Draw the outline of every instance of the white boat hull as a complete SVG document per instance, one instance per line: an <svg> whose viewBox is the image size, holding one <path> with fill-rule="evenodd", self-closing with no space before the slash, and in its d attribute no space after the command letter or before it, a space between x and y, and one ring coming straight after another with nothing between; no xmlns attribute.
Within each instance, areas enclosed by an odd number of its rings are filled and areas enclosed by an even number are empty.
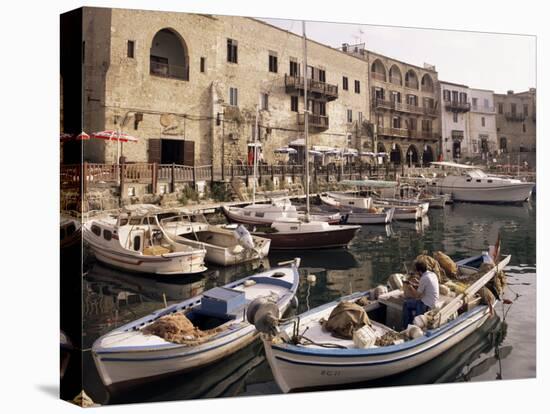
<svg viewBox="0 0 550 414"><path fill-rule="evenodd" d="M516 203L523 202L530 198L533 187L533 183L526 183L512 186L498 187L470 187L440 186L441 191L447 193L451 193L454 201L474 202L497 203Z"/></svg>
<svg viewBox="0 0 550 414"><path fill-rule="evenodd" d="M386 224L391 223L395 212L395 209L392 208L383 213L372 213L357 211L353 211L347 215L346 224L359 224L363 225L368 224Z"/></svg>
<svg viewBox="0 0 550 414"><path fill-rule="evenodd" d="M270 340L263 338L266 355L276 381L283 392L311 388L320 388L330 386L363 382L393 375L412 369L438 356L457 344L477 329L486 321L490 314L489 308L485 306L479 306L466 315L462 316L448 326L443 333L429 337L422 337L404 344L381 348L374 348L378 351L355 349L344 355L333 352L326 352L322 349L310 349L303 352L299 351L296 346L284 344L273 345Z"/></svg>
<svg viewBox="0 0 550 414"><path fill-rule="evenodd" d="M151 257L143 255L129 255L119 252L111 251L90 243L91 249L98 260L111 266L124 270L143 273L163 275L172 275L193 274L202 272L207 269L204 265L205 251L192 252L182 255L180 254L175 257L171 257L155 256Z"/></svg>
<svg viewBox="0 0 550 414"><path fill-rule="evenodd" d="M184 243L194 246L203 246L206 250L206 261L223 266L228 266L246 262L262 258L267 256L270 248L271 240L254 236L253 238L255 242L256 250L237 249L239 253L234 253L231 248L224 247L202 242L197 242L182 238ZM175 240L180 241L180 237ZM261 239L261 243L257 241Z"/></svg>

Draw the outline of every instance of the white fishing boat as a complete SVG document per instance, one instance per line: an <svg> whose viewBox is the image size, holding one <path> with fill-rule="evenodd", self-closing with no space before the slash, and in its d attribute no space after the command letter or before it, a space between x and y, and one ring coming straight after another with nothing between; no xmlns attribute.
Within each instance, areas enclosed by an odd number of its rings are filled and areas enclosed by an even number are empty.
<svg viewBox="0 0 550 414"><path fill-rule="evenodd" d="M371 197L361 197L348 193L328 192L323 194L319 195L319 197L322 203L332 207L336 207L341 209L345 211L349 209L369 209L373 206Z"/></svg>
<svg viewBox="0 0 550 414"><path fill-rule="evenodd" d="M429 210L430 204L429 202L422 200L413 199L393 198L380 197L374 199L374 204L380 206L405 207L421 207L421 216L426 216Z"/></svg>
<svg viewBox="0 0 550 414"><path fill-rule="evenodd" d="M73 246L80 245L82 237L81 222L76 218L69 216L61 216L60 223L60 245L61 249L66 249Z"/></svg>
<svg viewBox="0 0 550 414"><path fill-rule="evenodd" d="M392 222L395 212L395 208L393 207L391 208L383 208L381 212L371 212L368 210L357 209L351 211L345 215L344 220L346 224L358 224L362 225L371 224L388 224Z"/></svg>
<svg viewBox="0 0 550 414"><path fill-rule="evenodd" d="M270 224L277 220L296 219L298 218L298 213L296 207L287 200L283 201L279 200L268 203L261 203L248 205L244 207L240 207L222 206L222 210L229 221L244 224Z"/></svg>
<svg viewBox="0 0 550 414"><path fill-rule="evenodd" d="M271 241L269 239L251 235L243 226L237 226L233 229L226 228L209 224L203 214L180 214L160 220L161 226L174 241L199 249L202 248L206 249L206 260L218 265L227 266L252 260L260 259L268 255Z"/></svg>
<svg viewBox="0 0 550 414"><path fill-rule="evenodd" d="M103 384L110 388L122 387L172 374L195 370L220 360L242 348L256 339L258 335L254 325L250 324L244 316L251 308L252 302L261 298L281 315L288 308L296 293L299 283L299 258L289 263L283 264L279 267L244 278L221 287L217 287L184 301L159 310L116 329L97 339L92 348L92 354ZM160 336L150 333L153 324L165 316L185 317L197 329L205 333L195 340L184 338L177 343L169 341Z"/></svg>
<svg viewBox="0 0 550 414"><path fill-rule="evenodd" d="M304 313L296 319L281 326L278 335L262 334L265 352L276 382L283 392L307 389L317 389L345 384L359 383L401 373L424 364L451 348L482 326L492 313L491 305L482 304L480 296L475 293L508 264L511 256L507 256L499 265L483 275L462 294L453 297L440 295L439 303L430 313L434 326L428 327L422 323L425 319L421 317L414 318L417 324L400 333L394 329L401 317L404 291L396 289L377 296L376 289L352 294ZM366 335L358 340L337 338L323 328L321 320L327 320L332 311L342 301L355 302L360 299L360 303L370 320ZM457 263L464 272L476 272L481 260L481 255ZM384 337L390 339L377 346L375 340ZM405 339L398 339L399 335L410 335Z"/></svg>
<svg viewBox="0 0 550 414"><path fill-rule="evenodd" d="M83 236L98 260L109 265L126 270L150 274L165 275L173 275L192 274L202 272L206 269L203 262L207 251L202 247L194 247L176 242L169 237L159 224L157 214L161 211L158 207L152 206L139 205L126 207L125 211L115 217L109 216L87 222L84 226Z"/></svg>
<svg viewBox="0 0 550 414"><path fill-rule="evenodd" d="M447 193L451 194L454 201L493 203L518 203L523 202L529 199L536 183L530 182L525 182L518 179L505 178L489 175L484 172L478 167L450 162L432 162L431 164L437 166L450 169L450 173L434 179L431 184L432 188L436 188L439 193Z"/></svg>
<svg viewBox="0 0 550 414"><path fill-rule="evenodd" d="M396 205L392 203L388 202L379 201L374 204L376 207L389 209L390 208L394 208L393 220L404 220L408 221L410 220L414 221L421 220L424 215L423 212L423 207L419 205L417 206Z"/></svg>

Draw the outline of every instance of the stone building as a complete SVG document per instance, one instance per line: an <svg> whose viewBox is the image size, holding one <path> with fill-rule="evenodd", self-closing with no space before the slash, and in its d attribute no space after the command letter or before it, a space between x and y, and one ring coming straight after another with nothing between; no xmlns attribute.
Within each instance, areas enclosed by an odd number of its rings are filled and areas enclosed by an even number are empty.
<svg viewBox="0 0 550 414"><path fill-rule="evenodd" d="M468 86L444 81L440 81L441 116L442 149L443 159L448 160L456 160L464 157L468 157L472 156L470 142L469 113L471 109L471 104L468 97L470 92Z"/></svg>
<svg viewBox="0 0 550 414"><path fill-rule="evenodd" d="M368 75L370 87L370 119L374 126L376 143L373 150L377 152L385 152L389 154L389 161L395 164L419 165L435 161L439 154L440 150L439 142L441 137L440 130L438 87L438 75L433 66L427 64L423 67L416 66L379 54L369 51L365 51L363 45L345 45L341 48L351 54L362 56L368 64ZM368 142L363 142L363 149L368 149Z"/></svg>
<svg viewBox="0 0 550 414"><path fill-rule="evenodd" d="M108 129L119 130L139 138L137 143L126 143L120 148L114 142L91 140L84 144L84 159L91 162L112 163L121 153L128 162L156 162L164 164L213 165L217 168L232 163L249 161L255 133L256 113L258 108L258 139L266 162L289 161L273 153L274 149L292 144L299 147L303 136L303 67L303 37L251 18L137 10L93 8L85 7L83 11L84 71L84 128L87 133ZM369 113L369 89L368 70L365 60L328 46L309 40L307 44L307 66L310 145L319 148L358 149L368 131L363 124Z"/></svg>
<svg viewBox="0 0 550 414"><path fill-rule="evenodd" d="M493 95L493 91L489 90L469 88L471 99L471 110L467 112L469 117L468 121L469 133L468 135L470 140L467 144L468 148L468 153L473 157L480 157L486 160L490 154L495 154L498 150L496 127L496 119Z"/></svg>
<svg viewBox="0 0 550 414"><path fill-rule="evenodd" d="M510 152L532 152L536 151L536 89L531 87L528 91L517 93L509 91L505 94L494 94L494 98L496 109L496 123L498 142L498 147L503 153Z"/></svg>

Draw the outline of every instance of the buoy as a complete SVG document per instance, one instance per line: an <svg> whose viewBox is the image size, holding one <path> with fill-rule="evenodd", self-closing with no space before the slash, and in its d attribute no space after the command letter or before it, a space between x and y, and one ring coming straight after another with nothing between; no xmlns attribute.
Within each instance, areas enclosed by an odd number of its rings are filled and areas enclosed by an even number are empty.
<svg viewBox="0 0 550 414"><path fill-rule="evenodd" d="M307 282L310 283L315 283L316 281L316 275L312 274L308 274L310 275L307 275Z"/></svg>

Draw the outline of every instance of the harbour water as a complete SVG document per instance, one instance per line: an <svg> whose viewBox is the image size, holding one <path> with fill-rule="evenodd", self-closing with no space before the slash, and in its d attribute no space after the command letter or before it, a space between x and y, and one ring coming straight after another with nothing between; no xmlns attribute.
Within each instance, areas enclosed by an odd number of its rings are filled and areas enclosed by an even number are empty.
<svg viewBox="0 0 550 414"><path fill-rule="evenodd" d="M145 386L110 395L100 381L90 351L94 340L116 327L138 318L168 304L178 302L215 286L224 284L252 273L259 266L268 267L297 256L301 258L301 283L298 294L299 306L294 312L302 312L354 291L365 290L384 282L391 273L405 271L405 266L424 250L431 252L440 250L457 259L477 254L495 241L500 231L502 254L512 253L511 265L506 269L509 285L505 296L514 301L507 313L499 303L495 316L479 330L452 349L421 367L393 378L357 385L364 387L530 378L536 375L536 202L515 206L456 203L441 210L430 210L428 219L417 223L395 222L388 226L364 226L348 249L282 253L272 253L263 262L225 268L211 268L202 275L178 278L148 278L105 267L87 256L83 288L84 337L83 378L85 391L96 403L107 404L245 395L260 395L280 393L264 358L261 344L257 342L226 359L197 373L185 374ZM315 274L317 278L315 285L307 284L306 274Z"/></svg>

